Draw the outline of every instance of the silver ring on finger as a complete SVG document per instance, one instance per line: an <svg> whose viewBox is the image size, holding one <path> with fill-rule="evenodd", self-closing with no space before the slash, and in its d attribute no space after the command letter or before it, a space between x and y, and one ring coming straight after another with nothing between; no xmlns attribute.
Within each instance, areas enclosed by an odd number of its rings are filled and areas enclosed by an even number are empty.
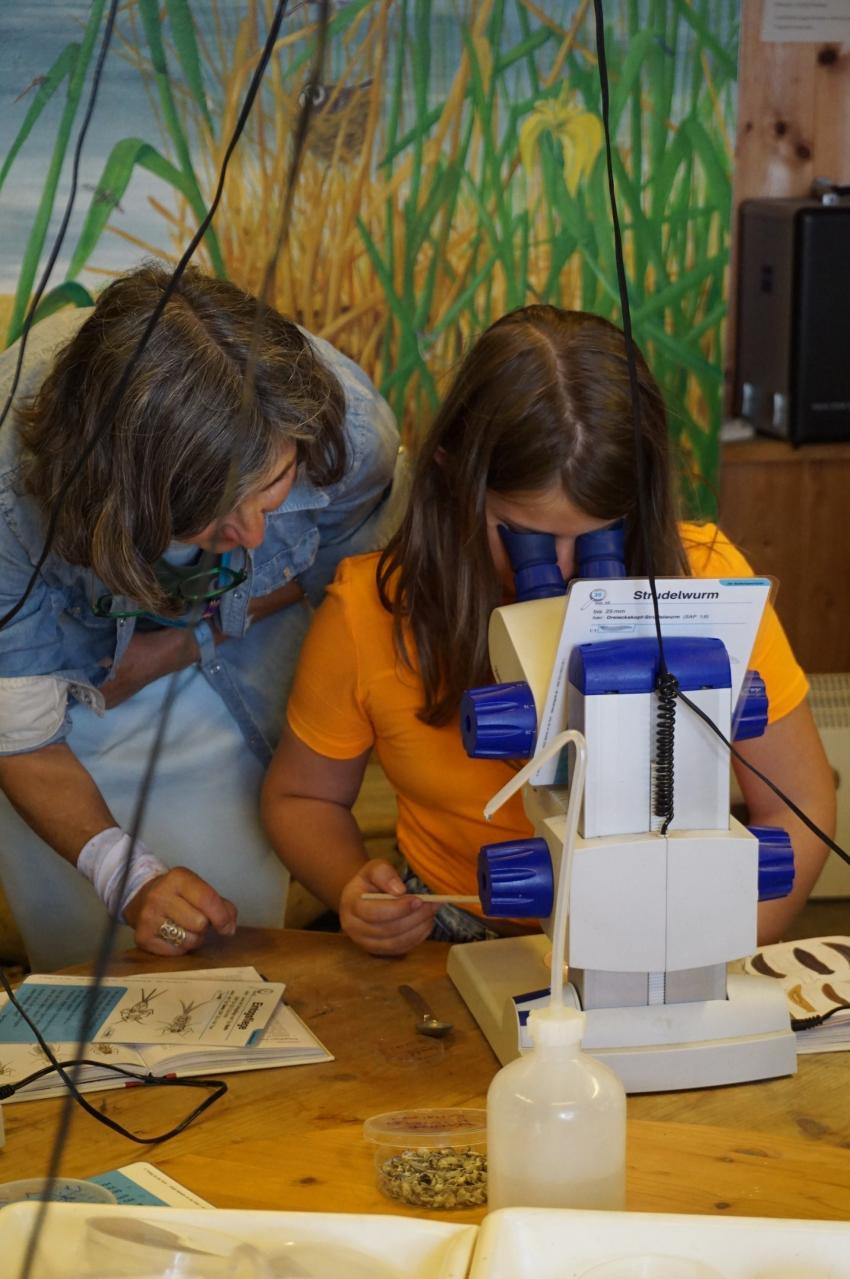
<svg viewBox="0 0 850 1279"><path fill-rule="evenodd" d="M186 940L187 934L187 930L170 918L166 917L157 931L157 935L165 942L176 947L182 947Z"/></svg>

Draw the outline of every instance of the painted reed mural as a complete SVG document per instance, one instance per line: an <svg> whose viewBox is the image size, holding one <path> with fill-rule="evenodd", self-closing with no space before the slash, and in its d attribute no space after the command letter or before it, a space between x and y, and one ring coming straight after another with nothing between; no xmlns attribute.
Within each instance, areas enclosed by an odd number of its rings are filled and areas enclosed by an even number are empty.
<svg viewBox="0 0 850 1279"><path fill-rule="evenodd" d="M359 360L381 386L411 436L432 413L444 377L470 339L505 309L543 299L619 317L604 161L592 9L586 0L337 0L332 9L325 75L311 90L316 107L286 243L275 264L271 296L278 307ZM668 397L672 424L693 474L707 480L690 494L705 512L711 509L722 398L722 333L726 310L732 142L736 101L738 0L620 0L607 6L616 173L636 333ZM104 124L61 274L40 310L88 304L105 276L152 254L174 262L204 211L270 16L271 0L126 0L97 112ZM106 0L67 0L69 38L8 106L0 142L0 216L22 166L32 176L26 230L14 247L14 294L8 305L7 341L18 335L61 204L62 185L82 112ZM231 164L224 200L201 254L202 266L257 291L273 247L294 123L315 44L317 5L302 0L292 5L258 105ZM59 0L36 0L16 29L18 40L39 42L38 13Z"/></svg>

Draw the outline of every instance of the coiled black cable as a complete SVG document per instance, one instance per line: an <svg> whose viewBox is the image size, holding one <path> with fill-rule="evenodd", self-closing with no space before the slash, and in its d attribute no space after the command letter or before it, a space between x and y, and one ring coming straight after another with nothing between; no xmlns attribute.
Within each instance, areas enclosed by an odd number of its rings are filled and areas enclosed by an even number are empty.
<svg viewBox="0 0 850 1279"><path fill-rule="evenodd" d="M656 691L657 695L653 816L662 818L661 834L666 834L674 813L674 798L675 780L674 757L676 717L676 703L679 687L677 677L668 671L659 674Z"/></svg>
<svg viewBox="0 0 850 1279"><path fill-rule="evenodd" d="M637 486L637 515L646 571L652 600L654 621L659 655L659 682L669 674L665 658L651 542L647 534L645 471L643 452L638 376L622 241L614 184L613 153L609 116L610 101L605 44L603 0L593 0L602 116L605 140L608 183L617 274L626 357L630 383L635 443L635 467ZM675 696L704 722L729 750L730 754L773 791L795 816L833 852L850 865L850 855L829 836L792 801L782 790L739 753L709 716L677 688ZM673 817L672 803L662 829L665 833Z"/></svg>

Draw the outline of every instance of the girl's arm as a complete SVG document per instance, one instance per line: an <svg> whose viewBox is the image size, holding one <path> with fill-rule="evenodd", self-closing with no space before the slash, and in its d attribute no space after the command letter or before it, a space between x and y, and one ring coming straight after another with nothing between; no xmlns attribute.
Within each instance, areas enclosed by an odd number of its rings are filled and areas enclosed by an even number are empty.
<svg viewBox="0 0 850 1279"><path fill-rule="evenodd" d="M386 860L368 860L362 836L351 810L361 787L370 751L350 759L336 759L314 752L286 726L264 783L261 811L273 848L296 879L340 915L341 928L359 945L373 954L403 955L430 935L435 908L405 893L404 884L394 867ZM397 895L398 901L362 901L363 892L388 892Z"/></svg>
<svg viewBox="0 0 850 1279"><path fill-rule="evenodd" d="M770 725L761 738L743 742L735 749L785 792L830 838L835 834L836 803L834 778L807 702L803 702L787 715ZM750 824L781 826L790 834L795 856L795 880L792 893L786 898L759 904L758 935L759 945L781 940L785 930L805 903L824 864L828 851L823 842L792 814L785 804L748 769L733 760L733 766L747 806Z"/></svg>

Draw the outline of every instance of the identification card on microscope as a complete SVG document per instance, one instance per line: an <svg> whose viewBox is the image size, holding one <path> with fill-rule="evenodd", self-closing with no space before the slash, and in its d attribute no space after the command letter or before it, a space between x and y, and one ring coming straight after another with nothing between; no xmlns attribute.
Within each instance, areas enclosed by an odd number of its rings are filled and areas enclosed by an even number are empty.
<svg viewBox="0 0 850 1279"><path fill-rule="evenodd" d="M575 645L655 636L655 620L648 579L634 578L576 580L571 584L551 678L541 717L541 727L536 746L538 754L566 727L569 659ZM761 618L774 586L768 577L712 579L690 578L657 578L656 584L662 634L669 636L712 637L723 641L730 660L732 705L738 700ZM566 780L557 757L542 765L532 777L533 786Z"/></svg>

